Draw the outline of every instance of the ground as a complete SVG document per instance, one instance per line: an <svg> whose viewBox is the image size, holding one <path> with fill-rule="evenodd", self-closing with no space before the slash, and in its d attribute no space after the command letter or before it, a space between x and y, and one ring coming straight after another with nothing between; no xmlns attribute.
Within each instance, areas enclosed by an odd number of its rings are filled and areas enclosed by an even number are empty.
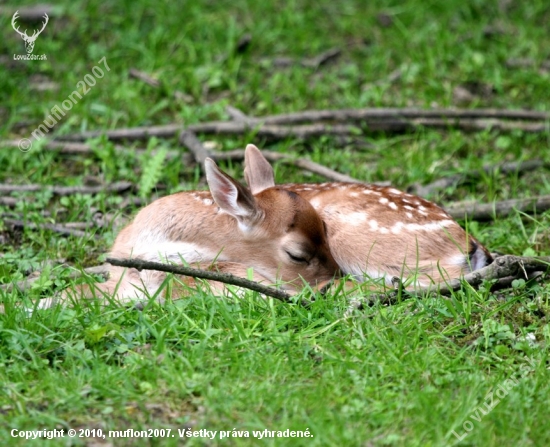
<svg viewBox="0 0 550 447"><path fill-rule="evenodd" d="M71 271L102 263L120 225L140 207L120 205L128 197L139 197L147 203L168 193L206 186L196 165L173 151L183 151L175 138L123 143L122 149L103 137L90 140L91 154L69 154L45 148L46 137L23 151L14 146L0 148L0 183L44 185L38 192L4 194L13 200L0 203L1 216L37 224L71 222L97 223L84 228L85 236L63 235L46 229L16 228L0 220L0 283L8 284L34 274L41 278L28 290L1 288L0 297L8 309L0 319L0 435L6 445L27 445L11 430L121 430L172 429L171 436L150 440L152 445L257 445L252 431L308 430L309 438L266 438L267 445L420 445L544 446L550 444L548 350L550 285L516 281L511 289L495 293L486 285L477 290L467 286L450 297L412 298L393 306L377 305L346 315L349 298L343 293L329 294L306 308L263 299L254 293L224 301L201 289L190 298L159 305L152 302L143 310L117 307L81 306L28 313L12 304L23 301L28 305L69 285ZM225 107L233 105L252 117L311 109L381 107L449 107L548 110L550 5L544 1L356 1L298 0L290 2L200 1L178 3L163 1L74 2L61 0L49 10L49 22L35 42L33 55L46 55L47 60L14 60L14 55L26 54L23 40L11 27L12 13L30 3L7 1L0 12L0 125L2 140L26 138L76 90L82 95L46 136L170 123L188 124L229 119ZM297 154L364 181L388 181L400 189L505 161L550 160L548 132L496 131L466 132L451 128L394 134L364 132L347 141L334 137L267 141L250 132L240 136L198 136L224 152L252 142L265 149ZM460 222L493 252L532 256L550 254L549 213L515 213L483 222L470 220ZM485 203L550 194L547 166L528 173L494 171L467 183L437 191L428 197L445 206L463 200ZM116 183L121 180L136 185L131 193L53 195L47 187ZM70 442L74 445L141 445L139 438L111 439L84 432ZM276 182L325 180L286 164L275 163ZM179 436L178 429L229 431L225 440ZM334 47L342 52L319 67L307 62ZM128 75L132 67L160 81L156 87ZM233 176L242 179L241 163L222 164ZM46 441L40 445L67 445L66 439ZM83 87L87 75L93 75L94 86ZM249 33L250 45L237 45ZM40 21L19 28L37 29Z"/></svg>

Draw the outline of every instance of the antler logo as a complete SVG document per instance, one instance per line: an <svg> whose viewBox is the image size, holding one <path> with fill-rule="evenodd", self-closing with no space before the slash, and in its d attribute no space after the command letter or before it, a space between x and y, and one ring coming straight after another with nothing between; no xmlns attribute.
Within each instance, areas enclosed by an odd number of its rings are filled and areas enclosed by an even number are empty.
<svg viewBox="0 0 550 447"><path fill-rule="evenodd" d="M25 43L26 50L29 55L33 52L35 42L38 36L45 28L49 20L48 14L44 14L45 22L43 22L42 27L39 31L35 30L32 36L28 36L26 32L20 32L18 27L16 27L16 21L18 17L18 11L16 11L12 18L12 26L17 33L21 35Z"/></svg>

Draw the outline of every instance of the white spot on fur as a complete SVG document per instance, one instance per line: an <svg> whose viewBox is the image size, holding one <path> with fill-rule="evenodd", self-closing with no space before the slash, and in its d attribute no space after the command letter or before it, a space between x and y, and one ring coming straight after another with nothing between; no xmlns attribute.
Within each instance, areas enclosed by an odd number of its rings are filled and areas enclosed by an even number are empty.
<svg viewBox="0 0 550 447"><path fill-rule="evenodd" d="M203 204L208 205L212 205L214 203L213 200L206 198L202 200Z"/></svg>
<svg viewBox="0 0 550 447"><path fill-rule="evenodd" d="M383 204L387 204L388 203L388 199L384 197L383 197L379 199L379 203Z"/></svg>
<svg viewBox="0 0 550 447"><path fill-rule="evenodd" d="M383 227L382 226L379 230L381 234L388 234L389 232L389 230L387 228Z"/></svg>
<svg viewBox="0 0 550 447"><path fill-rule="evenodd" d="M405 205L404 208L408 210L412 210L410 211L414 210L414 208L408 205Z"/></svg>
<svg viewBox="0 0 550 447"><path fill-rule="evenodd" d="M412 213L408 212L405 213L408 218L411 219L412 219L413 215L412 217Z"/></svg>
<svg viewBox="0 0 550 447"><path fill-rule="evenodd" d="M399 209L398 208L397 205L393 202L389 202L388 205L391 208L395 210Z"/></svg>
<svg viewBox="0 0 550 447"><path fill-rule="evenodd" d="M378 222L376 220L371 219L369 222L370 229L374 231L378 230Z"/></svg>
<svg viewBox="0 0 550 447"><path fill-rule="evenodd" d="M367 214L363 212L355 212L351 213L341 214L337 215L339 220L343 222L348 223L354 226L358 226L365 222L367 218Z"/></svg>
<svg viewBox="0 0 550 447"><path fill-rule="evenodd" d="M316 209L320 208L321 204L321 202L319 198L314 198L310 200L310 204Z"/></svg>
<svg viewBox="0 0 550 447"><path fill-rule="evenodd" d="M358 197L359 195L359 193L355 192L351 192L350 195L352 197Z"/></svg>
<svg viewBox="0 0 550 447"><path fill-rule="evenodd" d="M404 222L397 222L390 228L391 233L395 234L399 234L400 233L402 228L405 224L402 223Z"/></svg>
<svg viewBox="0 0 550 447"><path fill-rule="evenodd" d="M389 192L396 195L402 195L403 193L402 191L392 188L388 189Z"/></svg>
<svg viewBox="0 0 550 447"><path fill-rule="evenodd" d="M405 225L405 229L409 231L434 231L446 227L451 226L456 223L452 220L442 220L440 221L431 222L426 224L418 224L410 223Z"/></svg>
<svg viewBox="0 0 550 447"><path fill-rule="evenodd" d="M447 263L451 265L463 267L467 266L466 265L466 259L465 255L461 253L462 254L453 255L448 258L447 259Z"/></svg>

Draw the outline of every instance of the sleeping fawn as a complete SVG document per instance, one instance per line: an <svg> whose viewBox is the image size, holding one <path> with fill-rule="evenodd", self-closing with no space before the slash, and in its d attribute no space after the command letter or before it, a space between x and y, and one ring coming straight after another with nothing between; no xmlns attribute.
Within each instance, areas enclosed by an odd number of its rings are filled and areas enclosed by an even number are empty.
<svg viewBox="0 0 550 447"><path fill-rule="evenodd" d="M491 255L479 242L465 232L443 209L428 201L393 188L357 183L335 183L316 184L290 184L280 185L284 190L296 193L310 202L326 225L330 249L343 274L350 274L360 281L382 278L388 286L394 277L401 279L404 284L423 286L455 278L487 265L492 261ZM256 147L249 145L246 152L245 165L245 177L254 195L256 187L262 188L273 181L265 175L269 164ZM260 180L257 173L263 173Z"/></svg>
<svg viewBox="0 0 550 447"><path fill-rule="evenodd" d="M150 261L183 263L203 267L215 262L215 269L245 277L248 267L253 267L255 278L272 284L279 283L282 288L292 292L303 286L304 281L314 286L328 281L338 274L338 266L329 250L324 224L309 202L293 191L276 187L273 180L273 171L269 163L262 164L246 188L218 168L214 161L207 159L205 165L206 176L210 191L181 192L159 199L142 209L130 224L119 233L111 250L111 256L115 258L133 258ZM166 274L158 271L128 269L112 265L107 282L95 285L100 293L117 298L121 302L153 295L164 280ZM79 294L92 295L91 291L83 288ZM259 154L257 148L250 146L247 150Z"/></svg>

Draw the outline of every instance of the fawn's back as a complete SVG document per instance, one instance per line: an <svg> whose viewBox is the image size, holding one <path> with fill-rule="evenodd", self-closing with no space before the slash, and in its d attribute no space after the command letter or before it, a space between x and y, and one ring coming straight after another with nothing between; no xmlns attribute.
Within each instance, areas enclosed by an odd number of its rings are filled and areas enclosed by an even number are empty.
<svg viewBox="0 0 550 447"><path fill-rule="evenodd" d="M343 274L352 274L359 280L383 278L389 285L393 276L406 279L412 279L415 284L424 285L459 277L464 274L485 266L492 260L488 251L477 241L465 232L456 221L440 207L424 199L393 188L366 184L333 182L317 184L285 184L280 187L298 194L310 202L326 225L329 247ZM259 166L267 162L257 150L248 152L245 173L248 182L254 184L254 178Z"/></svg>
<svg viewBox="0 0 550 447"><path fill-rule="evenodd" d="M317 185L284 185L286 189L296 192L309 201L326 223L329 242L333 255L344 273L352 273L357 279L385 277L388 281L393 276L407 278L416 276L420 285L426 285L433 281L437 282L454 278L487 265L491 258L487 250L469 234L440 207L428 201L392 188L350 183L326 183Z"/></svg>

